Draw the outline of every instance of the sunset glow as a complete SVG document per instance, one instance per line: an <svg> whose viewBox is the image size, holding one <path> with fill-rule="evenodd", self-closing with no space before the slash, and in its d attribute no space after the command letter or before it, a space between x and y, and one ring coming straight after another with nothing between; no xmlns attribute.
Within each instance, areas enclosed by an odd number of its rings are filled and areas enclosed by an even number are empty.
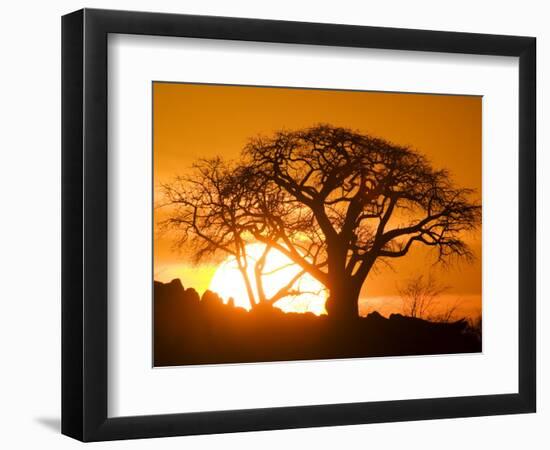
<svg viewBox="0 0 550 450"><path fill-rule="evenodd" d="M298 129L318 123L328 123L363 131L398 144L409 145L421 150L435 167L448 169L458 185L475 189L475 198L481 199L481 101L480 97L326 90L254 87L169 83L154 83L154 170L155 202L163 203L160 186L173 180L175 176L192 174L192 165L200 158L222 157L227 160L236 160L250 137L261 135L270 136L275 130ZM406 257L392 260L392 266L379 265L369 278L361 294L364 313L371 308L383 299L398 298L398 287L419 273L432 271L442 284L451 287L447 293L451 303L457 298L468 298L467 316L477 316L481 311L481 231L464 235L474 252L475 260L470 264L458 264L444 268L434 265L432 249L415 246ZM216 286L211 278L215 271L223 274L218 262L221 254L211 261L206 260L197 265L193 263L194 250L190 247L174 248L175 234L170 232L155 233L154 254L155 280L166 282L179 277L186 288L192 287L202 294L206 288ZM305 297L280 300L277 306L284 310L304 310ZM169 216L171 208L155 208L155 229L160 231L160 223ZM231 294L239 305L249 308L247 295ZM234 267L228 280L242 286L241 276ZM399 312L401 301L390 302L393 312Z"/></svg>
<svg viewBox="0 0 550 450"><path fill-rule="evenodd" d="M209 289L221 296L226 304L232 296L236 306L250 310L251 308L245 284L235 258L230 256L220 264L211 281ZM275 303L275 306L286 312L311 312L317 315L325 314L326 291L322 284L306 273L295 283L294 288L303 294L284 298ZM280 287L288 283L300 270L299 266L291 262L287 257L277 250L271 249L267 257L262 280L267 298L273 296ZM247 274L253 285L254 295L258 296L255 285L254 264L261 256L264 250L264 246L260 244L248 244L246 250L248 263Z"/></svg>
<svg viewBox="0 0 550 450"><path fill-rule="evenodd" d="M478 353L482 351L482 275L481 96L408 93L153 82L154 246L154 367L191 365L415 355Z"/></svg>

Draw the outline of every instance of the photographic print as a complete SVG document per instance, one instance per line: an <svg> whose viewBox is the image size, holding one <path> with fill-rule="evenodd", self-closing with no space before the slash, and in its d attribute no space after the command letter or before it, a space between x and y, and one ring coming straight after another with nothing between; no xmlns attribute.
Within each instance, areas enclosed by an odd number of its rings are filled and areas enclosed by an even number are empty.
<svg viewBox="0 0 550 450"><path fill-rule="evenodd" d="M482 266L481 262L482 184L482 98L478 96L154 82L152 95L153 125L154 256L153 261L153 362L155 367L188 365L469 353L482 351Z"/></svg>

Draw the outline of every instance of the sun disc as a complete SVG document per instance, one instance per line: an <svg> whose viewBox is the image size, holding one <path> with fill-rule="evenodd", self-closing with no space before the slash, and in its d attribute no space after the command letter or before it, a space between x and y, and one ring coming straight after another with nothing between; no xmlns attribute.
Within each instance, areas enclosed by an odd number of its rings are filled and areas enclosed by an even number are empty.
<svg viewBox="0 0 550 450"><path fill-rule="evenodd" d="M235 258L231 255L219 265L209 285L209 289L219 295L226 304L232 297L236 306L250 310L251 306L244 279ZM274 305L285 312L311 312L317 315L325 314L326 291L323 285L309 274L305 274L293 285L293 290L300 291L300 295L284 297ZM296 276L301 269L281 252L272 248L267 255L263 272L262 281L265 293L268 298L273 296ZM263 244L248 244L246 248L248 267L246 272L255 298L258 299L254 270L254 265L262 255L265 248Z"/></svg>

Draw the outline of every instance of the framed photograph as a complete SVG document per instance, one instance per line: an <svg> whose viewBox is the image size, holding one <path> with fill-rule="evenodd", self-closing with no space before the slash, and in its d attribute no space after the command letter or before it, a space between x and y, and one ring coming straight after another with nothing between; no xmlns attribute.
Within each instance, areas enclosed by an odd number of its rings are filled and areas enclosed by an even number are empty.
<svg viewBox="0 0 550 450"><path fill-rule="evenodd" d="M535 316L536 176L535 38L232 18L84 9L62 17L62 226L62 433L83 441L93 441L534 412L536 403Z"/></svg>

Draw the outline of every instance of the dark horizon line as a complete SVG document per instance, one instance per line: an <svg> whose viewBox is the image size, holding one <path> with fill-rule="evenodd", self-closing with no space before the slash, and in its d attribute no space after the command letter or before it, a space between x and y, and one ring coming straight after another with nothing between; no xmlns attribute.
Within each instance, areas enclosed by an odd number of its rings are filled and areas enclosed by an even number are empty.
<svg viewBox="0 0 550 450"><path fill-rule="evenodd" d="M170 285L173 281L178 280L184 292L188 289L193 289L198 294L199 302L202 302L202 298L206 292L210 292L218 297L225 306L242 309L245 312L249 313L253 311L253 306L248 309L235 303L236 299L232 296L226 299L219 293L209 288L205 289L201 294L195 287L191 286L185 287L180 277L177 277L167 282L157 280L153 278L153 305L155 300L154 290L155 282L164 285ZM409 316L402 311L392 311L394 312L384 314L377 309L373 309L368 311L366 315L359 314L358 318L365 318L371 314L376 313L386 319L390 319L390 315L400 315L407 318L415 318L426 321L431 322L431 320L427 318ZM311 314L317 317L328 316L327 312L316 314L311 311L287 311L275 306L277 302L276 302L269 306L277 309L286 314ZM450 322L455 322L470 319L475 319L483 316L483 310L481 308L478 314L465 314L457 316L458 317ZM233 305L228 304L230 299L233 299ZM389 297L399 297L397 296L386 296ZM379 296L372 298L378 298Z"/></svg>

